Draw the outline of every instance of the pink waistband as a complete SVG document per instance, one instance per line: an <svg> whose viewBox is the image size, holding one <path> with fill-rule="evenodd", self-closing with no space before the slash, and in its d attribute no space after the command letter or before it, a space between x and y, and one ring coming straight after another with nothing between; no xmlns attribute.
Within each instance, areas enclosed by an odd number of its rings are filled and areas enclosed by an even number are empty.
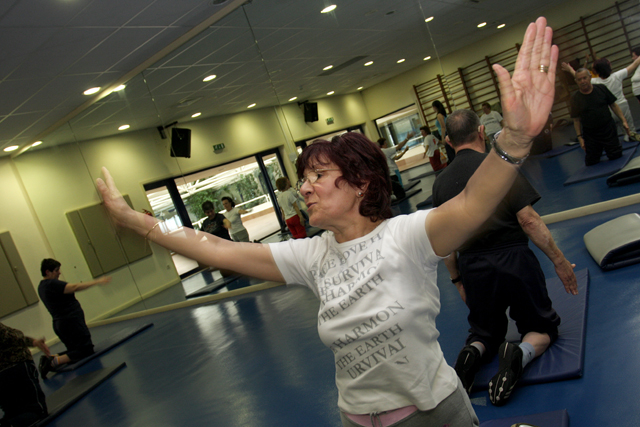
<svg viewBox="0 0 640 427"><path fill-rule="evenodd" d="M372 416L369 414L357 415L346 413L344 414L352 421L362 426L369 427L383 427L388 426L401 420L419 410L415 405L412 405L381 413L373 416L374 424L372 424ZM382 423L380 426L378 420Z"/></svg>

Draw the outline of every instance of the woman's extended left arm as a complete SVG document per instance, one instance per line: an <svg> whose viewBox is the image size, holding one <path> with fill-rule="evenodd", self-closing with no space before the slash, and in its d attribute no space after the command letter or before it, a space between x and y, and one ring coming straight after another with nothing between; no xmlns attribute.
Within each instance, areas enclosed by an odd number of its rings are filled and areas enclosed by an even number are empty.
<svg viewBox="0 0 640 427"><path fill-rule="evenodd" d="M517 158L525 157L529 153L533 138L540 133L547 121L554 99L555 77L558 55L558 47L552 45L552 29L546 25L545 17L539 17L536 22L530 24L525 34L512 78L504 68L496 64L492 66L499 81L505 126L497 142L499 147L511 156ZM459 195L440 206L427 216L425 227L432 246L438 255L446 256L464 243L480 225L486 221L507 193L517 174L518 167L501 158L493 149L468 182L465 188Z"/></svg>

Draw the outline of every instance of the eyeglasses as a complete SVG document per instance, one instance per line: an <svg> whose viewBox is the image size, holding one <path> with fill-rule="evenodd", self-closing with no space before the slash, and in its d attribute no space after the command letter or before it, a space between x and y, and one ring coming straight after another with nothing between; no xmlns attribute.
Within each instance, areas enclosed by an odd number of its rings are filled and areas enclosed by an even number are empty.
<svg viewBox="0 0 640 427"><path fill-rule="evenodd" d="M333 171L340 171L340 169L333 168L335 169L315 169L308 173L306 177L301 178L296 184L296 189L301 192L301 187L308 181L311 185L318 181L322 176L322 172Z"/></svg>

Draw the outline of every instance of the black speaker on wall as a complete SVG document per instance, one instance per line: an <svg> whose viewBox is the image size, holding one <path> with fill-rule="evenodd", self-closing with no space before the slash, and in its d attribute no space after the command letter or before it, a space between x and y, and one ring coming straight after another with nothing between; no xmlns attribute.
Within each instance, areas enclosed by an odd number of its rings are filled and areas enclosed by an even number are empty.
<svg viewBox="0 0 640 427"><path fill-rule="evenodd" d="M317 103L305 102L303 105L305 122L313 122L318 121L318 110Z"/></svg>
<svg viewBox="0 0 640 427"><path fill-rule="evenodd" d="M177 128L173 127L171 134L171 157L181 157L190 158L191 144L191 129Z"/></svg>

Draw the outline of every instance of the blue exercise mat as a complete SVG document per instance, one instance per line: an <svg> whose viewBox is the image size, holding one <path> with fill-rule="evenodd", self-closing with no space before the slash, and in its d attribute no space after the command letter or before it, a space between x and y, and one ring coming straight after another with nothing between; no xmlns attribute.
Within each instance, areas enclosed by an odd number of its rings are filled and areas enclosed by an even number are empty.
<svg viewBox="0 0 640 427"><path fill-rule="evenodd" d="M434 171L432 170L427 172L411 178L409 178L409 181L413 181L433 175L437 172Z"/></svg>
<svg viewBox="0 0 640 427"><path fill-rule="evenodd" d="M134 326L122 330L105 340L100 342L94 346L94 353L91 355L73 364L68 364L57 370L57 372L68 372L76 369L125 341L141 332L153 326L153 323L149 323L141 326Z"/></svg>
<svg viewBox="0 0 640 427"><path fill-rule="evenodd" d="M406 192L405 197L392 201L391 205L396 205L400 203L405 201L416 194L422 191L422 190L420 187L419 189L415 189L408 192Z"/></svg>
<svg viewBox="0 0 640 427"><path fill-rule="evenodd" d="M567 411L564 409L555 411L528 415L518 416L508 418L485 421L480 424L480 427L511 427L520 423L526 425L530 425L538 427L569 427L569 416Z"/></svg>
<svg viewBox="0 0 640 427"><path fill-rule="evenodd" d="M47 406L49 413L47 417L39 421L36 426L40 427L46 425L71 406L121 369L127 365L123 362L117 366L99 369L95 371L74 378L50 395L46 397Z"/></svg>
<svg viewBox="0 0 640 427"><path fill-rule="evenodd" d="M635 144L623 148L622 157L614 160L608 160L604 155L600 163L590 166L584 166L568 178L564 183L564 185L568 185L593 179L611 175L623 168L635 154L638 142L626 143L628 144Z"/></svg>
<svg viewBox="0 0 640 427"><path fill-rule="evenodd" d="M526 366L518 385L536 384L569 379L582 376L584 364L584 357L586 326L586 320L589 279L588 269L583 269L575 272L578 285L579 294L575 296L568 294L559 278L547 279L547 289L554 308L561 318L561 322L558 339L539 357L535 359ZM492 362L483 366L475 377L474 390L488 388L488 384L491 379L499 370L498 355ZM510 319L506 340L512 342L520 342L521 338L514 321Z"/></svg>
<svg viewBox="0 0 640 427"><path fill-rule="evenodd" d="M420 209L432 206L433 203L432 199L432 195L430 195L427 199L423 201L416 204L416 208Z"/></svg>
<svg viewBox="0 0 640 427"><path fill-rule="evenodd" d="M551 158L565 153L580 147L579 143L572 143L571 145L567 144L548 151L544 153L539 154L530 156L532 158Z"/></svg>
<svg viewBox="0 0 640 427"><path fill-rule="evenodd" d="M203 287L184 295L187 299L201 296L208 295L220 289L237 280L243 276L237 275L232 275L234 276L223 277L204 287Z"/></svg>

